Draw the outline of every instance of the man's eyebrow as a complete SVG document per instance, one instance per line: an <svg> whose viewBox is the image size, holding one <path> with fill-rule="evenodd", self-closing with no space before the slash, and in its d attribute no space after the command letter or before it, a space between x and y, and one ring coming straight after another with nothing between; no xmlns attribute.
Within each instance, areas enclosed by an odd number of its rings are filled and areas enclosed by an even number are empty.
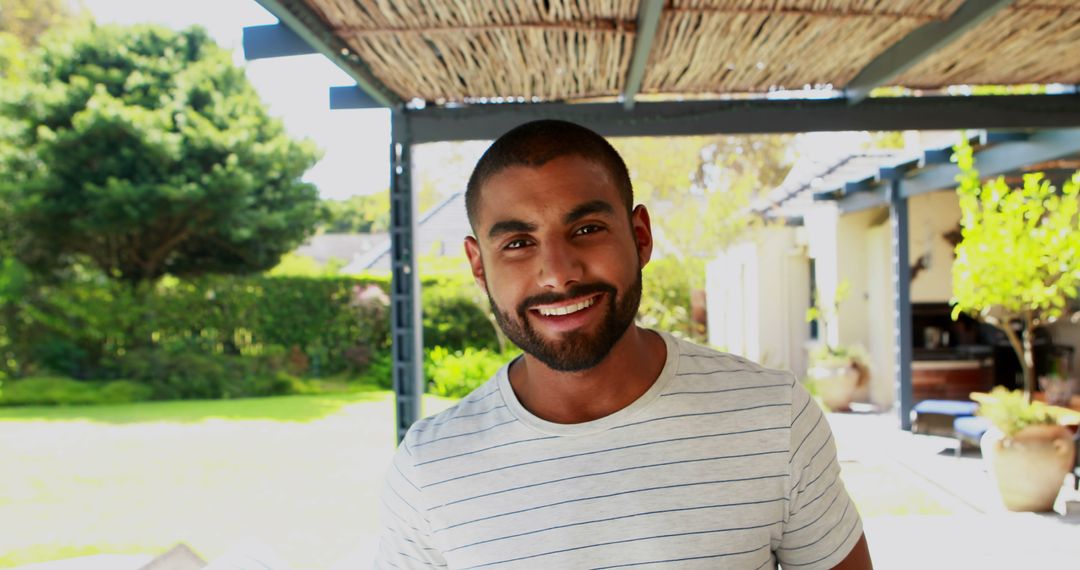
<svg viewBox="0 0 1080 570"><path fill-rule="evenodd" d="M612 205L603 200L593 200L582 204L576 207L564 217L564 224L570 224L587 216L600 213L610 214L614 214L614 209Z"/></svg>
<svg viewBox="0 0 1080 570"><path fill-rule="evenodd" d="M488 233L488 238L494 238L502 234L522 232L531 232L536 231L537 226L517 219L511 219L497 222L493 224Z"/></svg>

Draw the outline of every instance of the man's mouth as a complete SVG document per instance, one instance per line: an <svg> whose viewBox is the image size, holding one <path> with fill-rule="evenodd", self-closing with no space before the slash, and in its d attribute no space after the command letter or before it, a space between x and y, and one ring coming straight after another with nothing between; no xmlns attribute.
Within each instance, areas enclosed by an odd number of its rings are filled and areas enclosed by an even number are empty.
<svg viewBox="0 0 1080 570"><path fill-rule="evenodd" d="M545 305L531 308L541 315L546 317L555 316L564 316L579 312L595 304L601 295L595 295L586 299L566 304L558 305Z"/></svg>

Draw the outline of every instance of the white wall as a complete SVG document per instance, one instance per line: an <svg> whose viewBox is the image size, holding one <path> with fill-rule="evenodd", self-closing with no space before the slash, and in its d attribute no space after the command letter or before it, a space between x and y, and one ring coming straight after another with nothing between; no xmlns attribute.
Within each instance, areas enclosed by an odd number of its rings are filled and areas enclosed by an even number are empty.
<svg viewBox="0 0 1080 570"><path fill-rule="evenodd" d="M952 285L951 268L954 257L954 248L943 235L958 229L961 215L958 197L954 191L947 190L917 195L909 199L909 210L911 223L909 227L909 235L910 257L909 266L913 266L922 256L926 261L927 267L919 272L911 284L911 302L948 302L952 295Z"/></svg>
<svg viewBox="0 0 1080 570"><path fill-rule="evenodd" d="M710 344L773 368L790 370L801 376L806 370L804 346L809 331L804 318L809 304L809 281L808 259L797 243L799 233L795 228L771 227L758 232L754 239L729 248L706 266L706 298Z"/></svg>
<svg viewBox="0 0 1080 570"><path fill-rule="evenodd" d="M882 409L892 408L897 393L895 378L896 363L894 285L892 262L891 228L887 220L867 230L866 262L867 266L868 311L867 316L869 337L867 347L871 377L866 397Z"/></svg>

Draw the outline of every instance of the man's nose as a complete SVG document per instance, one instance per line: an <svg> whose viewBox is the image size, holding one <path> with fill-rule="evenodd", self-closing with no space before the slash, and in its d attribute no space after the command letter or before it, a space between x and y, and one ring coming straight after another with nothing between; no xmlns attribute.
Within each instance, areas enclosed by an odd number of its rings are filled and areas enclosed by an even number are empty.
<svg viewBox="0 0 1080 570"><path fill-rule="evenodd" d="M551 289L563 289L582 280L584 270L584 263L574 248L567 244L550 242L542 246L538 279L540 286Z"/></svg>

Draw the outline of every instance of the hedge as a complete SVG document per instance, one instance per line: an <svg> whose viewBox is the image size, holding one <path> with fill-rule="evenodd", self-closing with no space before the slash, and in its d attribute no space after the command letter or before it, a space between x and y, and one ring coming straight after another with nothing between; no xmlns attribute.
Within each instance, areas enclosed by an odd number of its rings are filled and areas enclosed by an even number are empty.
<svg viewBox="0 0 1080 570"><path fill-rule="evenodd" d="M136 290L88 271L76 271L57 284L27 278L17 290L0 291L3 308L0 312L0 376L18 377L51 372L79 379L132 377L124 361L148 352L161 358L183 352L259 359L272 354L289 374L320 377L344 372L362 373L377 355L390 352L388 276L326 277L211 276L190 280L164 279L155 286ZM438 276L423 279L423 319L426 345L460 350L466 347L491 348L498 346L495 331L469 277ZM212 366L233 366L219 362Z"/></svg>

